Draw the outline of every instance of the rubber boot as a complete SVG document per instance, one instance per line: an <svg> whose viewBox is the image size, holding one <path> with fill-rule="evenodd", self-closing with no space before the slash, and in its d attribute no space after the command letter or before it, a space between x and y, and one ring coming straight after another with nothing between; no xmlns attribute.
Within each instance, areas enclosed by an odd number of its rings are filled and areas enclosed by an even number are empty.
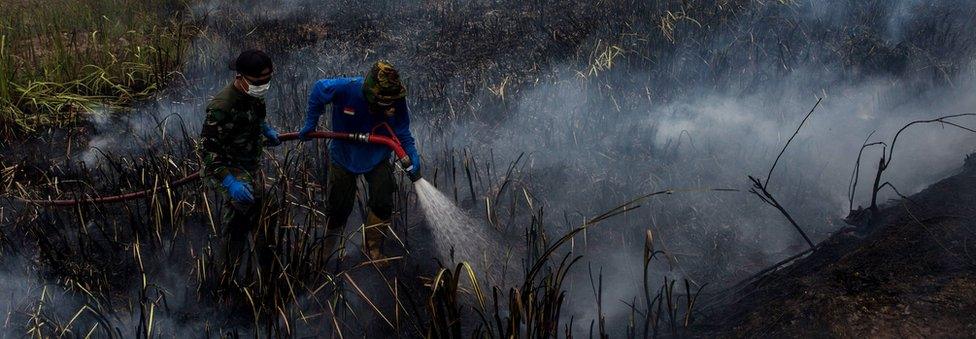
<svg viewBox="0 0 976 339"><path fill-rule="evenodd" d="M319 260L324 264L325 262L334 257L340 261L343 257L343 249L337 247L342 239L344 223L341 223L329 221L327 224L322 246L321 246L317 255Z"/></svg>
<svg viewBox="0 0 976 339"><path fill-rule="evenodd" d="M382 245L385 237L383 230L390 225L389 220L383 220L371 212L368 212L367 217L363 232L364 236L364 250L369 261L376 261L375 264L380 267L385 267L389 265L388 261L383 260L388 258L381 251Z"/></svg>

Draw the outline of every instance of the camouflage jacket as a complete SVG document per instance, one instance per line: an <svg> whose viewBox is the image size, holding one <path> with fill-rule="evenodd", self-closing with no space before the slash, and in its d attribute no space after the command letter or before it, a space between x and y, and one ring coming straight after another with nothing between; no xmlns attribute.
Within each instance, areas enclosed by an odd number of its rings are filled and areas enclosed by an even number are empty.
<svg viewBox="0 0 976 339"><path fill-rule="evenodd" d="M254 171L259 167L261 155L263 151L263 141L262 126L265 122L266 112L266 107L263 99L255 98L239 91L231 83L212 99L205 110L207 114L201 132L201 140L203 164L203 175L219 181L229 173L236 173L240 171Z"/></svg>

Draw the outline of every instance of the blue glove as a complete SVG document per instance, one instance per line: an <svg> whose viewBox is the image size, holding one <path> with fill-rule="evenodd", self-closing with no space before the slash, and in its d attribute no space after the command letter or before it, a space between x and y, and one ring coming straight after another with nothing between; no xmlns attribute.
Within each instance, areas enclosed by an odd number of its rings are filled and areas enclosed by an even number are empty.
<svg viewBox="0 0 976 339"><path fill-rule="evenodd" d="M318 117L314 116L308 115L305 120L305 124L303 128L299 132L298 138L302 141L307 141L311 139L307 136L310 132L314 132L318 123Z"/></svg>
<svg viewBox="0 0 976 339"><path fill-rule="evenodd" d="M234 201L246 203L252 203L254 200L253 196L251 192L251 188L249 184L240 181L232 174L227 174L223 180L222 185L227 188L231 197Z"/></svg>
<svg viewBox="0 0 976 339"><path fill-rule="evenodd" d="M408 155L410 159L411 163L411 174L415 175L420 172L421 162L421 160L419 154L415 152L410 152Z"/></svg>
<svg viewBox="0 0 976 339"><path fill-rule="evenodd" d="M272 147L280 145L282 143L279 138L279 133L268 124L264 123L262 126L262 132L266 139L265 145Z"/></svg>

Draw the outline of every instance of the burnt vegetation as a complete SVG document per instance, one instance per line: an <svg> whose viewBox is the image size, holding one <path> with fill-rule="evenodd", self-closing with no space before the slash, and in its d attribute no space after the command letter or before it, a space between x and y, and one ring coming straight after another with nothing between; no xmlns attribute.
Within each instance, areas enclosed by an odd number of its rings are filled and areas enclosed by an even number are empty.
<svg viewBox="0 0 976 339"><path fill-rule="evenodd" d="M152 82L163 93L124 109L106 125L76 120L43 128L9 127L9 121L32 121L33 108L2 116L0 164L0 281L11 294L3 332L41 336L151 337L163 336L510 337L756 335L782 333L771 329L788 323L770 310L797 310L762 306L782 295L773 282L789 272L813 274L859 244L834 237L840 226L825 223L804 207L830 205L793 196L809 192L786 180L798 166L777 167L794 138L786 140L764 179L737 173L723 186L710 187L675 173L691 149L718 160L690 131L657 143L651 136L659 126L619 123L699 92L720 91L732 97L757 92L787 95L778 85L802 76L806 92L880 78L896 83L903 93L930 93L957 86L972 65L975 7L962 1L912 4L909 18L888 1L846 1L836 9L811 1L382 1L369 4L345 0L329 3L290 1L284 3L203 1L189 4L181 15L192 16L194 41L178 59L183 70ZM278 75L269 100L272 122L283 131L297 130L310 83L319 77L358 74L376 57L391 59L407 77L414 125L421 129L426 178L509 245L500 256L467 261L438 257L409 180L401 179L388 250L400 257L390 269L360 263L360 234L351 225L339 251L322 253L325 143L288 144L267 153L268 196L253 241L266 247L249 249L241 283L220 291L215 286L228 279L214 263L220 240L221 201L201 183L170 184L199 170L197 137L203 101L226 81L226 58L242 47L261 47L276 57ZM949 223L941 215L919 216L920 210L895 208L913 204L885 177L894 158L894 143L912 143L897 130L888 143L867 136L851 177L848 222L866 227L857 232L898 238L897 230L869 232L894 219L903 224ZM798 231L791 252L767 259L758 241L722 225L738 221L735 215L710 210L717 205L736 205L735 214L761 215L768 207L744 203L748 189L780 214L762 220L783 229L782 216ZM509 124L519 125L518 133L541 135L541 147L572 143L578 158L554 165L546 155L503 152L473 144L461 146L448 136L462 125L467 140L518 139ZM869 218L854 208L864 157L881 147L879 166L870 180ZM114 203L53 207L22 200L83 199L151 189L149 197ZM847 266L832 271L851 294L890 282L883 272L868 276ZM587 258L631 254L636 280L624 282ZM518 115L539 107L560 111L564 84L583 102L562 119ZM966 243L941 247L952 255L944 271L971 269ZM937 124L972 132L963 122L971 113L906 123ZM800 136L809 114L801 107L782 114ZM628 172L599 175L586 172L605 163L626 164ZM627 284L636 292L623 299L607 299L608 286L618 289ZM723 164L704 160L690 165L704 177ZM877 201L887 187L903 198L886 207ZM355 215L366 216L364 195L358 194ZM557 126L572 125L571 136L549 131ZM0 77L13 61L0 54ZM804 283L785 279L789 291L801 290ZM577 201L572 210L555 201ZM782 186L769 186L774 173ZM971 281L954 280L961 290Z"/></svg>

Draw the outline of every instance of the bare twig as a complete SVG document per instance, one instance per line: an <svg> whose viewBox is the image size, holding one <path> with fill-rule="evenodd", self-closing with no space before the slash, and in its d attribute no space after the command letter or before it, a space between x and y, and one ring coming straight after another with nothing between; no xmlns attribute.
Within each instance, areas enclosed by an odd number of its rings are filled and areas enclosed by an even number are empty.
<svg viewBox="0 0 976 339"><path fill-rule="evenodd" d="M790 144L798 134L801 129L805 123L813 113L819 105L823 99L821 96L817 101L813 108L808 112L795 131L781 150L771 167L763 184L763 187L767 187L772 174L778 162Z"/></svg>
<svg viewBox="0 0 976 339"><path fill-rule="evenodd" d="M883 153L878 165L878 167L872 187L870 210L877 211L877 197L880 190L887 186L892 188L900 197L907 198L896 190L894 186L887 182L882 183L882 178L885 171L889 168L892 161L896 143L901 134L910 127L918 124L939 123L955 127L970 132L976 133L976 130L966 127L950 121L948 119L971 116L976 116L976 113L963 113L959 114L949 115L931 119L913 121L907 124L897 131L892 140L890 146L887 150L887 153Z"/></svg>
<svg viewBox="0 0 976 339"><path fill-rule="evenodd" d="M793 226L808 244L811 248L816 247L811 240L803 230L786 210L772 195L762 184L759 179L751 176L748 176L753 183L753 187L749 191L760 198L763 202L776 208Z"/></svg>
<svg viewBox="0 0 976 339"><path fill-rule="evenodd" d="M798 134L802 127L823 100L822 96L807 114L792 135L788 140L774 161L764 182L759 179L752 176L747 176L754 185L749 191L757 196L763 202L776 208L793 226L808 244L812 249L815 246L812 241L793 218L786 210L773 196L768 190L768 184L772 174L778 162L790 144Z"/></svg>
<svg viewBox="0 0 976 339"><path fill-rule="evenodd" d="M848 191L849 197L849 210L853 210L853 203L855 196L856 188L858 184L859 180L860 163L863 155L864 150L870 147L878 145L887 146L884 142L875 142L869 143L868 140L873 136L876 131L872 131L867 137L863 143L859 151L851 178L850 178Z"/></svg>

